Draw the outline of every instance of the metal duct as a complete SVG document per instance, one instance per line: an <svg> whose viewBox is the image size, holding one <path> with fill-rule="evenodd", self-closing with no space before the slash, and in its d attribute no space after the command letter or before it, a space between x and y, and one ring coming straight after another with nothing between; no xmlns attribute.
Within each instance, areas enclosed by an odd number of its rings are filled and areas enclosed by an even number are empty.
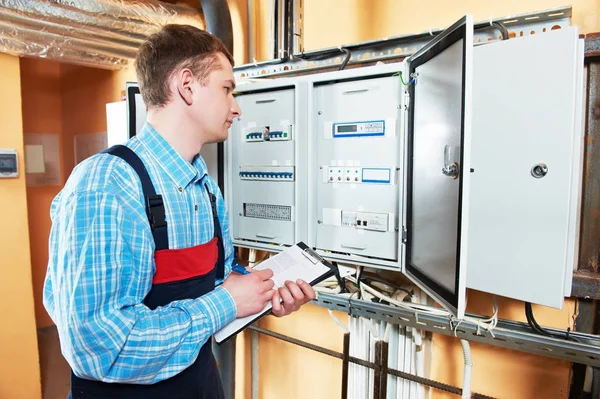
<svg viewBox="0 0 600 399"><path fill-rule="evenodd" d="M177 6L153 0L38 0L34 2L29 0L0 0L0 52L21 56L40 57L70 63L103 68L117 69L128 64L133 59L141 42L164 25L171 23L193 25L203 29L204 24L199 10L189 7Z"/></svg>
<svg viewBox="0 0 600 399"><path fill-rule="evenodd" d="M199 0L204 14L206 22L206 30L220 39L225 45L231 54L233 54L234 47L233 31L232 22L229 8L226 0Z"/></svg>

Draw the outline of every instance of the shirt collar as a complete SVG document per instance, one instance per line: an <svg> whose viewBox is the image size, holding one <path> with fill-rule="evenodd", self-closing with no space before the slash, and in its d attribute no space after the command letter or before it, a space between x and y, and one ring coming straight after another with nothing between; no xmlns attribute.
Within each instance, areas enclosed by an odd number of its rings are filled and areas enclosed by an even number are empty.
<svg viewBox="0 0 600 399"><path fill-rule="evenodd" d="M200 156L196 156L192 164L186 161L147 121L137 136L142 145L147 149L151 157L155 159L166 174L176 183L178 187L186 188L188 184L198 181L207 173L207 169L206 165Z"/></svg>

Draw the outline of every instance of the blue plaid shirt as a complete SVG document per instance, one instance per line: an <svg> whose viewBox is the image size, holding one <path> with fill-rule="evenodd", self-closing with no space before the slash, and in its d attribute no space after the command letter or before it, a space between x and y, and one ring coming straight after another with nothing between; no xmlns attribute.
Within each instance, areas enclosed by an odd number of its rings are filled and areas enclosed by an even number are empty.
<svg viewBox="0 0 600 399"><path fill-rule="evenodd" d="M194 362L203 344L217 331L236 318L236 307L231 295L218 282L215 290L197 299L176 301L152 311L142 303L151 286L155 268L153 238L145 211L140 180L131 167L118 157L105 154L98 154L81 163L74 169L64 188L52 202L49 261L44 290L44 305L57 327L64 356L78 377L109 382L150 384L173 376ZM147 123L138 136L126 143L143 161L158 193L164 196L170 249L186 248L209 242L215 235L210 201L204 182L217 197L217 209L222 228L225 252L225 277L230 273L233 260L233 250L226 208L218 186L208 174L204 160L199 155L191 164L184 159Z"/></svg>

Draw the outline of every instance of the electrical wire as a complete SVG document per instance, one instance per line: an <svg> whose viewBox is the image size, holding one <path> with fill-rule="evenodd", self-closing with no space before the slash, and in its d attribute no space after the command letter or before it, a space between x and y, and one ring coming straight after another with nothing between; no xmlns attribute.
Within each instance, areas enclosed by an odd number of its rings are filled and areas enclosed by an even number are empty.
<svg viewBox="0 0 600 399"><path fill-rule="evenodd" d="M349 61L351 57L351 51L345 48L340 49L346 54L346 55L339 69L339 70L343 70L345 68Z"/></svg>
<svg viewBox="0 0 600 399"><path fill-rule="evenodd" d="M409 83L405 83L403 79L402 72L400 71L396 73L391 76L399 76L401 84L405 86L410 86L408 85L414 84L415 80L413 79L410 80Z"/></svg>
<svg viewBox="0 0 600 399"><path fill-rule="evenodd" d="M559 334L552 333L546 330L538 324L534 317L531 303L527 302L525 304L525 312L528 324L536 333L546 336L554 338L569 340L576 342L582 342L578 339L570 335L570 326L567 330L564 336Z"/></svg>
<svg viewBox="0 0 600 399"><path fill-rule="evenodd" d="M493 337L493 330L496 326L498 321L498 307L496 301L494 304L493 315L488 318L479 318L470 316L466 316L462 319L458 320L454 318L451 314L444 309L432 307L415 303L403 302L397 301L379 292L375 289L364 282L360 282L360 292L367 293L398 307L415 312L415 316L418 317L418 312L422 312L442 316L448 317L453 326L455 333L461 323L467 323L477 326L478 333L483 329L490 333ZM345 279L358 284L357 280L353 276L349 276Z"/></svg>
<svg viewBox="0 0 600 399"><path fill-rule="evenodd" d="M463 349L464 361L464 372L462 394L462 398L467 399L471 398L471 385L472 367L473 365L469 341L462 339L460 341Z"/></svg>
<svg viewBox="0 0 600 399"><path fill-rule="evenodd" d="M493 22L492 25L493 26L499 30L502 36L502 40L508 40L510 37L509 33L505 25L499 22Z"/></svg>

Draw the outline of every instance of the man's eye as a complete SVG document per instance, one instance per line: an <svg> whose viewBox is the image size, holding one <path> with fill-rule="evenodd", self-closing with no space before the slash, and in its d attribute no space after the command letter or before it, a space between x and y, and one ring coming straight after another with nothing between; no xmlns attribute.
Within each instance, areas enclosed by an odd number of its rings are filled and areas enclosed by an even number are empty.
<svg viewBox="0 0 600 399"><path fill-rule="evenodd" d="M229 87L224 87L227 94L229 94L231 90L231 88Z"/></svg>

